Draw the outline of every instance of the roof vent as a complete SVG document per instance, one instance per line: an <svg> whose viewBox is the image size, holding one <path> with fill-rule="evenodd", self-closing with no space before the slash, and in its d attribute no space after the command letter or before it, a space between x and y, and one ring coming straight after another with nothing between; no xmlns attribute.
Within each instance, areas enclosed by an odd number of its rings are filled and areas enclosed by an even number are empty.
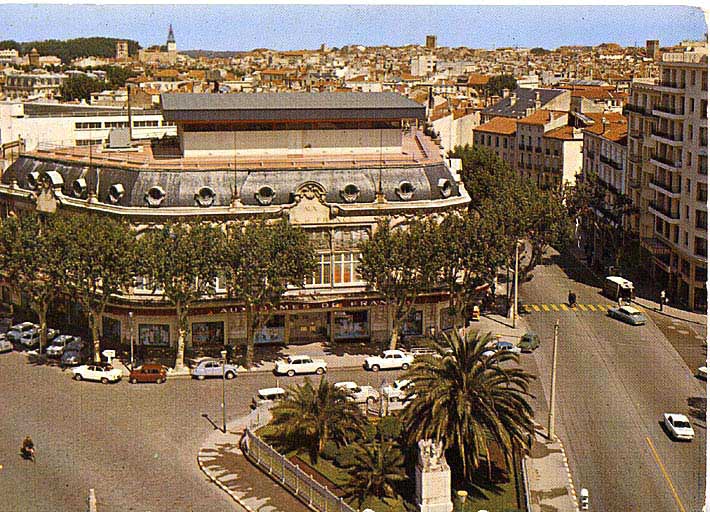
<svg viewBox="0 0 710 512"><path fill-rule="evenodd" d="M410 200L413 196L416 189L411 182L405 180L400 183L396 190L397 195L403 200Z"/></svg>
<svg viewBox="0 0 710 512"><path fill-rule="evenodd" d="M261 206L266 206L271 204L275 196L275 191L271 187L267 186L262 186L259 190L255 195L255 197Z"/></svg>
<svg viewBox="0 0 710 512"><path fill-rule="evenodd" d="M360 189L354 184L347 184L340 192L341 196L346 203L352 203L356 201L360 193Z"/></svg>
<svg viewBox="0 0 710 512"><path fill-rule="evenodd" d="M166 194L163 188L159 186L153 186L146 192L144 197L149 206L153 207L157 207L162 203L165 198Z"/></svg>
<svg viewBox="0 0 710 512"><path fill-rule="evenodd" d="M27 184L29 188L34 190L38 188L39 184L39 180L40 174L38 171L33 171L27 174Z"/></svg>
<svg viewBox="0 0 710 512"><path fill-rule="evenodd" d="M117 204L121 199L124 196L125 190L122 184L112 184L109 189L108 194L109 201L113 204Z"/></svg>
<svg viewBox="0 0 710 512"><path fill-rule="evenodd" d="M446 178L440 178L438 181L438 187L442 196L442 197L446 198L450 197L453 191L453 188L450 180Z"/></svg>
<svg viewBox="0 0 710 512"><path fill-rule="evenodd" d="M196 203L200 206L204 207L208 207L213 205L215 200L216 194L212 188L206 186L200 188L194 196Z"/></svg>
<svg viewBox="0 0 710 512"><path fill-rule="evenodd" d="M87 194L88 189L86 181L84 178L77 178L72 184L72 194L77 198L85 198Z"/></svg>

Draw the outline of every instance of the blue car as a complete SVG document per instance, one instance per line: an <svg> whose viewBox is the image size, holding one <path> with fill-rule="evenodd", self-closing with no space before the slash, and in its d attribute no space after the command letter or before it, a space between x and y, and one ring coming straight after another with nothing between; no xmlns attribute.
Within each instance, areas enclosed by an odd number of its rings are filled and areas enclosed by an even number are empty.
<svg viewBox="0 0 710 512"><path fill-rule="evenodd" d="M223 375L227 379L233 379L237 374L237 366L229 363L226 364L223 370L223 362L218 359L201 359L192 370L191 373L192 377L202 381L207 377L222 377Z"/></svg>

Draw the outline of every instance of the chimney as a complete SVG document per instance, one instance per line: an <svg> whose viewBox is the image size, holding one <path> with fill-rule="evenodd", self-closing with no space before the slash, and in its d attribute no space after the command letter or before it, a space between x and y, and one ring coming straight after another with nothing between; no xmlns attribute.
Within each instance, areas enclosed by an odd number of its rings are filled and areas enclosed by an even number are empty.
<svg viewBox="0 0 710 512"><path fill-rule="evenodd" d="M609 124L609 122L605 116L602 116L601 122L602 124L602 135L605 133Z"/></svg>
<svg viewBox="0 0 710 512"><path fill-rule="evenodd" d="M514 91L511 95L510 93L510 103L511 107L515 105L517 101L517 95Z"/></svg>
<svg viewBox="0 0 710 512"><path fill-rule="evenodd" d="M510 93L510 90L506 88L505 87L502 91L502 96L504 99L509 97Z"/></svg>
<svg viewBox="0 0 710 512"><path fill-rule="evenodd" d="M540 93L539 91L536 91L535 96L535 109L537 110L541 108L541 104Z"/></svg>

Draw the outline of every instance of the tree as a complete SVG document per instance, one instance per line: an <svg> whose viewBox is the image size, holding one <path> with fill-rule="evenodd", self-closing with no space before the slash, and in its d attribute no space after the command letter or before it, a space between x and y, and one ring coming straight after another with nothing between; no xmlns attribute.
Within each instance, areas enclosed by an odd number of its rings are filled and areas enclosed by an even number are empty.
<svg viewBox="0 0 710 512"><path fill-rule="evenodd" d="M33 212L27 212L21 217L8 217L0 227L0 266L14 287L28 296L30 308L37 315L40 329L39 354L47 344L47 315L49 307L60 291L65 278L61 266L61 262L57 260L57 247L53 245L58 242L57 237L47 233L55 228L51 218L47 223Z"/></svg>
<svg viewBox="0 0 710 512"><path fill-rule="evenodd" d="M83 100L89 101L92 93L104 90L106 83L96 79L83 75L77 75L66 79L65 79L61 87L61 91L62 99L66 101Z"/></svg>
<svg viewBox="0 0 710 512"><path fill-rule="evenodd" d="M489 357L483 355L493 338L490 334L484 335L473 333L465 338L453 331L441 338L437 345L438 356L422 358L411 367L405 377L414 383L410 393L413 402L404 410L403 421L408 441L412 444L427 438L442 442L445 450L454 458L464 478L469 480L483 457L490 462L490 445L494 442L508 459L514 448L526 446L528 435L533 434L532 409L528 402L528 385L534 377L517 366L503 365L506 361L517 360L518 356L506 351L499 351Z"/></svg>
<svg viewBox="0 0 710 512"><path fill-rule="evenodd" d="M404 458L396 444L390 440L383 441L374 439L372 442L354 445L352 465L347 469L349 476L349 481L345 488L346 496L357 500L360 509L368 498L397 498L396 484L407 479L403 466Z"/></svg>
<svg viewBox="0 0 710 512"><path fill-rule="evenodd" d="M514 76L509 74L502 74L490 78L486 86L486 89L489 96L502 96L503 92L503 89L514 90L517 86L517 82Z"/></svg>
<svg viewBox="0 0 710 512"><path fill-rule="evenodd" d="M360 245L361 254L359 271L363 279L379 293L389 306L392 329L390 341L390 349L396 348L402 326L412 310L417 296L431 288L437 273L436 260L430 257L428 250L435 243L436 229L436 221L415 219L406 226L391 228L386 220L380 222L374 234Z"/></svg>
<svg viewBox="0 0 710 512"><path fill-rule="evenodd" d="M541 47L535 47L530 50L530 54L538 56L546 55L553 52L551 52L551 51Z"/></svg>
<svg viewBox="0 0 710 512"><path fill-rule="evenodd" d="M111 296L126 290L132 286L136 268L136 245L133 233L127 223L113 218L95 214L81 213L59 214L54 218L55 226L47 235L52 238L51 244L57 252L57 258L61 263L65 286L74 296L87 314L93 342L93 357L96 362L100 362L100 337L102 317L106 306Z"/></svg>
<svg viewBox="0 0 710 512"><path fill-rule="evenodd" d="M253 222L232 225L228 228L224 252L224 265L227 275L228 289L231 296L244 302L247 316L247 341L245 357L245 366L250 367L253 361L254 345L254 338L281 302L282 297L289 287L301 287L306 279L311 276L315 269L315 253L305 231L283 220L274 224L268 224L264 222Z"/></svg>
<svg viewBox="0 0 710 512"><path fill-rule="evenodd" d="M361 433L368 421L355 403L347 398L346 390L337 388L322 376L318 385L314 386L310 379L306 378L303 384L290 386L285 396L272 410L273 420L269 423L273 430L265 437L284 449L293 449L306 450L312 462L316 463L319 455L324 449L327 441L333 441L340 445L346 444L353 440L355 436Z"/></svg>
<svg viewBox="0 0 710 512"><path fill-rule="evenodd" d="M222 262L221 255L224 245L224 232L218 228L204 223L169 223L163 227L145 232L139 240L140 271L154 291L160 291L165 299L175 307L178 326L178 336L176 347L175 369L184 368L185 337L189 329L189 313L192 306L206 296L214 294L216 281Z"/></svg>

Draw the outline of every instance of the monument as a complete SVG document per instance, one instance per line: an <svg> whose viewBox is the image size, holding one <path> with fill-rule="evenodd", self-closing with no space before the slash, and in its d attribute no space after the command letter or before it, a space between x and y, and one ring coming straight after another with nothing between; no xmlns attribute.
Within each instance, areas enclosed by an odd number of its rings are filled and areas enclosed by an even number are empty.
<svg viewBox="0 0 710 512"><path fill-rule="evenodd" d="M416 477L416 495L417 507L420 512L452 512L453 506L451 499L451 471L448 465L443 452L443 446L441 442L436 443L430 439L418 441L419 454L415 471Z"/></svg>

